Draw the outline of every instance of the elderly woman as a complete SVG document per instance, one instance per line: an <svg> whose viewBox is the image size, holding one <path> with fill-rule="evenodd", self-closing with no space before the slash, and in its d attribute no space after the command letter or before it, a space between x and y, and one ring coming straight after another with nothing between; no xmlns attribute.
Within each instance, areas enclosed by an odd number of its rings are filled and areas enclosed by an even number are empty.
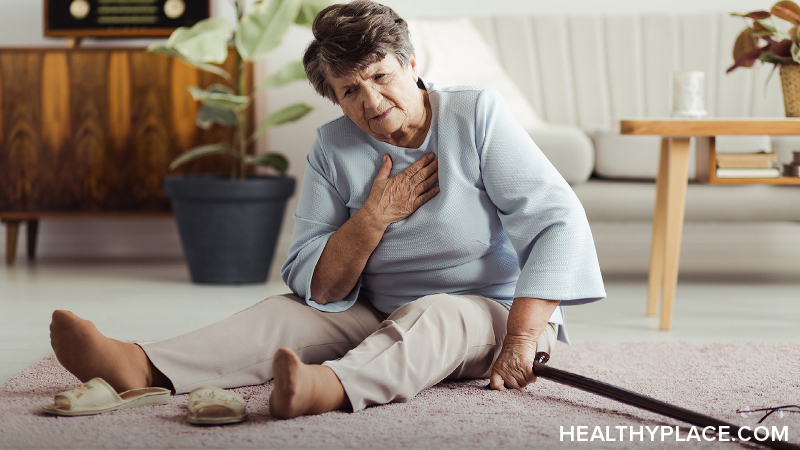
<svg viewBox="0 0 800 450"><path fill-rule="evenodd" d="M492 389L523 388L534 379L532 364L536 350L550 352L557 337L566 341L560 304L583 304L605 297L591 233L582 207L573 192L508 111L498 92L475 87L438 88L418 78L406 22L387 6L360 0L323 9L313 24L314 39L305 52L304 63L309 80L318 93L341 107L344 116L320 127L310 153L299 200L291 249L281 275L294 294L272 297L221 322L173 339L147 344L127 344L102 336L91 323L61 310L53 314L52 343L60 362L83 381L101 376L119 391L146 386L164 386L182 394L204 384L227 388L276 381L268 408L275 417L285 418L405 400L446 378L489 378Z"/></svg>

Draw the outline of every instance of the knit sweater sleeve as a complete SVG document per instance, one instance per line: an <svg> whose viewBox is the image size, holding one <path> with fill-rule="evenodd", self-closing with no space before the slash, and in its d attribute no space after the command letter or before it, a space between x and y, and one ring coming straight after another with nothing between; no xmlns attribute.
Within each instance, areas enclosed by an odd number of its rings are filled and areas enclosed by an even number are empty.
<svg viewBox="0 0 800 450"><path fill-rule="evenodd" d="M295 222L291 244L287 259L281 270L282 279L293 292L304 299L308 305L325 312L340 312L346 310L356 302L361 286L361 277L351 292L342 300L322 305L312 300L310 289L312 276L321 255L331 235L350 218L349 210L336 188L333 181L336 176L335 170L326 157L321 137L319 133L307 157L307 166L299 196L297 209L293 216Z"/></svg>
<svg viewBox="0 0 800 450"><path fill-rule="evenodd" d="M563 305L588 303L605 298L605 292L591 231L583 208L574 192L510 113L499 93L490 89L482 91L476 102L475 140L480 159L481 177L486 191L495 205L504 230L517 253L521 272L516 287L514 298L528 297L562 301Z"/></svg>

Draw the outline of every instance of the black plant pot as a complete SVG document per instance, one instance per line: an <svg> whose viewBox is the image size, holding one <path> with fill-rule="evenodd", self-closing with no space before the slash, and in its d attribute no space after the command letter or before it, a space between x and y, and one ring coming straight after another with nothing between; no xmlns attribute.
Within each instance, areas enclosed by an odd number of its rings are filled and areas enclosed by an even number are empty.
<svg viewBox="0 0 800 450"><path fill-rule="evenodd" d="M294 193L295 179L290 177L262 176L236 180L220 176L169 176L164 179L165 191L171 199L192 281L196 283L221 284L264 283L268 277L288 198Z"/></svg>

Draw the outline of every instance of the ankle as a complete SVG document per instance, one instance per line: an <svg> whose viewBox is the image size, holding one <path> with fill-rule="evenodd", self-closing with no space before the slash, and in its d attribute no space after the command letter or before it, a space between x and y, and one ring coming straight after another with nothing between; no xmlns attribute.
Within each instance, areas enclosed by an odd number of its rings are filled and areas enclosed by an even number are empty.
<svg viewBox="0 0 800 450"><path fill-rule="evenodd" d="M174 387L171 381L148 360L149 372L149 386L154 387L160 387L168 389L174 392Z"/></svg>
<svg viewBox="0 0 800 450"><path fill-rule="evenodd" d="M339 410L348 408L350 403L343 386L335 372L329 367L320 365L316 366L318 373L314 380L314 390L317 398L326 399L327 407L331 410Z"/></svg>
<svg viewBox="0 0 800 450"><path fill-rule="evenodd" d="M169 389L173 389L171 381L159 370L155 366L150 360L146 353L139 344L135 344L140 363L144 368L144 375L146 387L161 387Z"/></svg>

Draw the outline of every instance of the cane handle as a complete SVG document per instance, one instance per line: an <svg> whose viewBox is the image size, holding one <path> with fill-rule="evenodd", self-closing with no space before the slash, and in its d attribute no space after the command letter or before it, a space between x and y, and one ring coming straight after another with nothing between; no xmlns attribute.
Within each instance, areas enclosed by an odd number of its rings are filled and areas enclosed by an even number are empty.
<svg viewBox="0 0 800 450"><path fill-rule="evenodd" d="M537 352L534 360L540 364L546 364L549 360L549 354L546 352Z"/></svg>

